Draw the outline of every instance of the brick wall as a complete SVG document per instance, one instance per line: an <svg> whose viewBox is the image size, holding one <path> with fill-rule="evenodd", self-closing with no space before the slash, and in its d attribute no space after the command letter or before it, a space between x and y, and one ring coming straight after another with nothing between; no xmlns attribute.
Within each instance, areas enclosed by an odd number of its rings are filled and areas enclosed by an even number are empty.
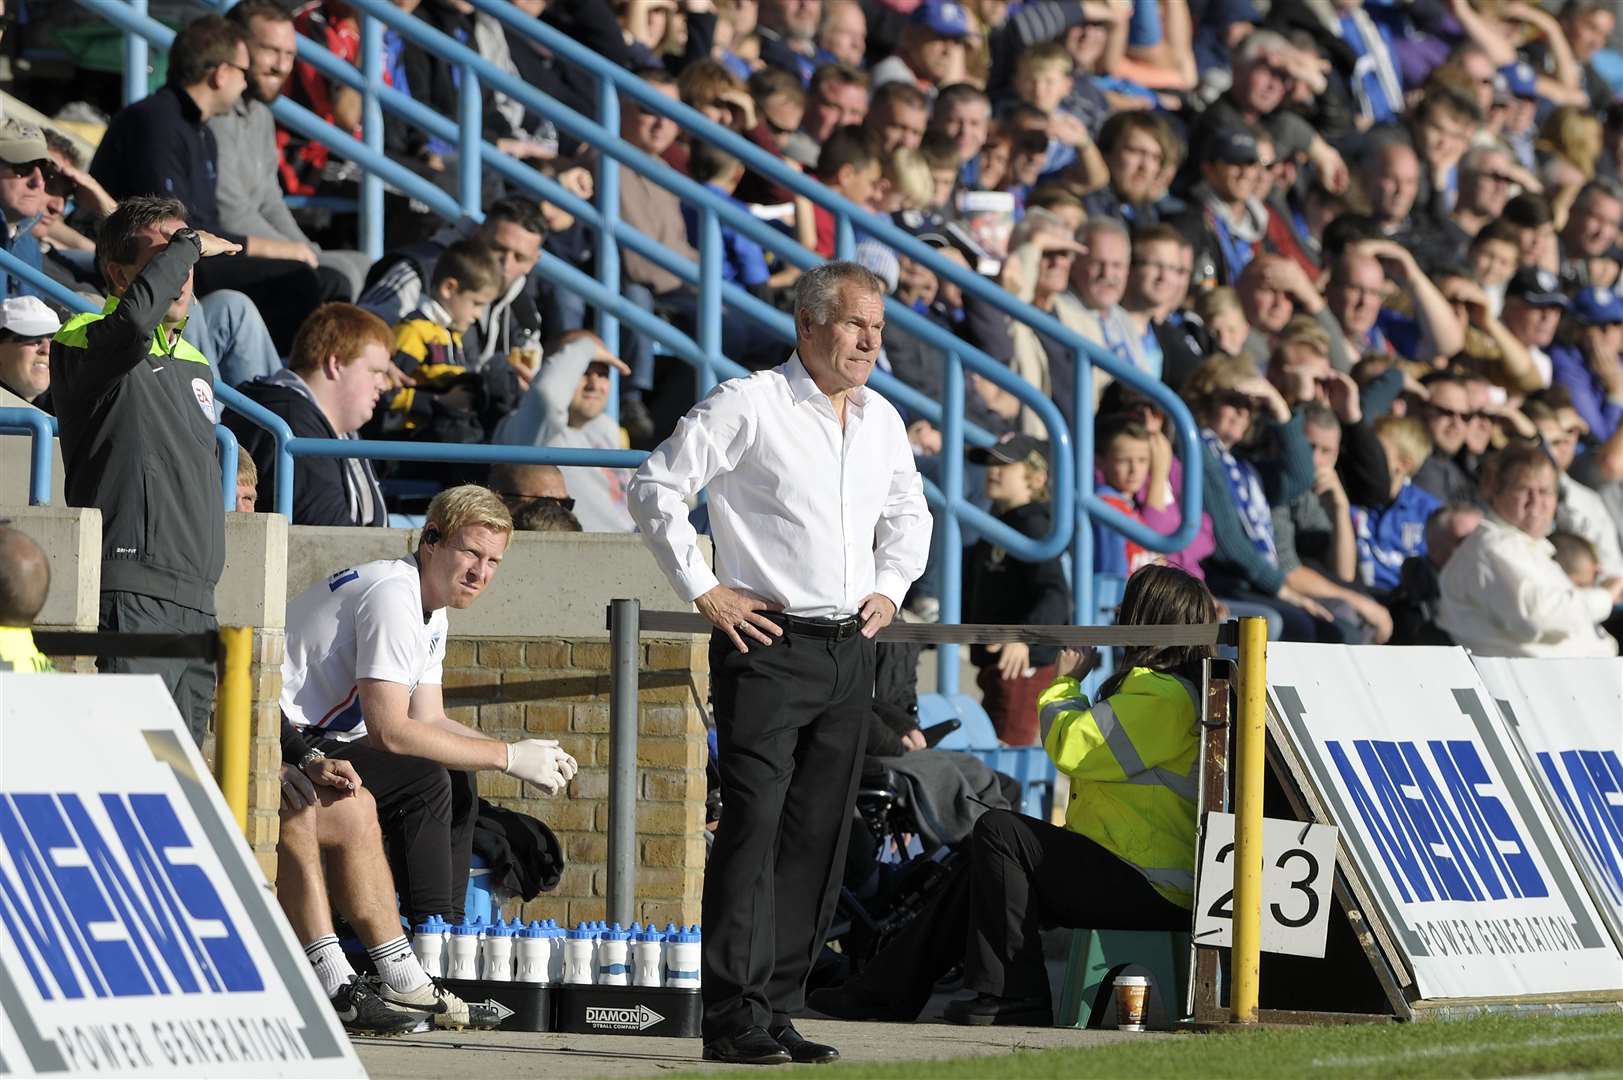
<svg viewBox="0 0 1623 1080"><path fill-rule="evenodd" d="M249 680L252 690L252 733L249 752L250 774L248 797L248 837L250 845L269 882L276 881L276 845L278 837L280 792L279 777L281 756L279 699L281 691L281 667L285 646L285 632L281 630L256 628L254 632L253 657Z"/></svg>
<svg viewBox="0 0 1623 1080"><path fill-rule="evenodd" d="M553 917L566 924L605 917L607 878L609 715L609 647L606 642L547 639L454 639L448 644L444 680L449 715L499 739L554 738L579 761L580 769L566 796L546 798L537 790L499 772L480 775L480 794L492 802L541 818L557 834L568 864L559 888L527 904L509 903L504 916L520 913L525 920ZM707 654L704 640L643 641L639 700L636 918L646 922L698 922L704 860L705 726L693 696L707 697Z"/></svg>

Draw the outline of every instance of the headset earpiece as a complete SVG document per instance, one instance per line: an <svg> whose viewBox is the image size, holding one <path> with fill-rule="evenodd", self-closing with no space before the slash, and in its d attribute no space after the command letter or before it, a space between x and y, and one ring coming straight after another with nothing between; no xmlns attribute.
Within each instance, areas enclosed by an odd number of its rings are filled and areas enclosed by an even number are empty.
<svg viewBox="0 0 1623 1080"><path fill-rule="evenodd" d="M427 545L437 545L441 539L441 535L437 527L430 525L424 528L422 538L422 542Z"/></svg>

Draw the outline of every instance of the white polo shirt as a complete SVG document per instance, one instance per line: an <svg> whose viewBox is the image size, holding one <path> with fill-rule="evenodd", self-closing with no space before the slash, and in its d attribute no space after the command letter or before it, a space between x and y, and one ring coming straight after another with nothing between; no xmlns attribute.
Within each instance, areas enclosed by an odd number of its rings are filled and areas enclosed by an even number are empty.
<svg viewBox="0 0 1623 1080"><path fill-rule="evenodd" d="M418 566L414 555L399 559L375 561L338 571L307 588L288 604L281 710L298 730L344 742L359 740L367 734L358 693L358 680L366 678L402 684L412 693L419 684L441 684L448 624L444 608L423 616Z"/></svg>

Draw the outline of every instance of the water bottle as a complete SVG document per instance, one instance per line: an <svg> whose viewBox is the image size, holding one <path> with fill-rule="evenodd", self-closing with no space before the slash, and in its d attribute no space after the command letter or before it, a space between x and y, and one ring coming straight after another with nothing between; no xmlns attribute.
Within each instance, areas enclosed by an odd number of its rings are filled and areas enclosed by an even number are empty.
<svg viewBox="0 0 1623 1080"><path fill-rule="evenodd" d="M445 940L441 935L438 916L430 916L428 920L414 928L412 943L413 951L426 974L434 978L443 977L445 962Z"/></svg>
<svg viewBox="0 0 1623 1080"><path fill-rule="evenodd" d="M449 962L446 968L446 977L451 979L474 980L478 978L478 957L482 925L465 921L451 927Z"/></svg>
<svg viewBox="0 0 1623 1080"><path fill-rule="evenodd" d="M518 928L502 922L498 917L498 921L488 932L483 942L481 968L483 978L488 981L513 982L513 960L514 938Z"/></svg>
<svg viewBox="0 0 1623 1080"><path fill-rule="evenodd" d="M564 942L564 960L563 983L590 986L593 981L594 932L584 921L577 924L576 928L567 932Z"/></svg>
<svg viewBox="0 0 1623 1080"><path fill-rule="evenodd" d="M554 919L549 919L542 924L549 943L547 962L547 982L551 984L563 983L565 964L565 932Z"/></svg>
<svg viewBox="0 0 1623 1080"><path fill-rule="evenodd" d="M629 984L629 946L630 934L621 928L620 924L614 923L611 928L603 931L599 938L597 961L597 985L625 986Z"/></svg>
<svg viewBox="0 0 1623 1080"><path fill-rule="evenodd" d="M515 944L515 982L545 985L550 981L548 977L549 957L552 941L540 920L533 920L529 926L517 930Z"/></svg>
<svg viewBox="0 0 1623 1080"><path fill-rule="evenodd" d="M669 988L696 989L700 987L701 943L700 928L695 924L686 930L678 930L666 939L664 954L666 973L664 985Z"/></svg>
<svg viewBox="0 0 1623 1080"><path fill-rule="evenodd" d="M633 936L633 985L640 987L660 987L664 985L663 964L664 935L652 926Z"/></svg>

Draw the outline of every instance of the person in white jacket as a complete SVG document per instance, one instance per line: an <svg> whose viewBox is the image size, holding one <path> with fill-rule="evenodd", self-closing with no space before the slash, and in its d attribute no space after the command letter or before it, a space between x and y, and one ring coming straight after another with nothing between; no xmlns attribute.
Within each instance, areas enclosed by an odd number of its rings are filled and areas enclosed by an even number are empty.
<svg viewBox="0 0 1623 1080"><path fill-rule="evenodd" d="M544 359L539 375L533 379L518 407L498 424L493 441L499 444L598 449L625 449L629 444L619 424L603 412L609 400L611 367L625 377L631 373L626 363L608 352L602 340L588 330L566 333L557 348ZM634 532L636 527L625 503L629 469L573 467L563 469L569 493L575 500L574 512L585 532Z"/></svg>
<svg viewBox="0 0 1623 1080"><path fill-rule="evenodd" d="M1623 577L1608 578L1592 588L1575 587L1556 562L1548 536L1554 520L1558 490L1557 469L1540 447L1513 445L1495 458L1482 486L1489 506L1480 527L1462 542L1442 570L1439 624L1458 644L1482 656L1616 656L1619 644L1598 627L1623 597Z"/></svg>

